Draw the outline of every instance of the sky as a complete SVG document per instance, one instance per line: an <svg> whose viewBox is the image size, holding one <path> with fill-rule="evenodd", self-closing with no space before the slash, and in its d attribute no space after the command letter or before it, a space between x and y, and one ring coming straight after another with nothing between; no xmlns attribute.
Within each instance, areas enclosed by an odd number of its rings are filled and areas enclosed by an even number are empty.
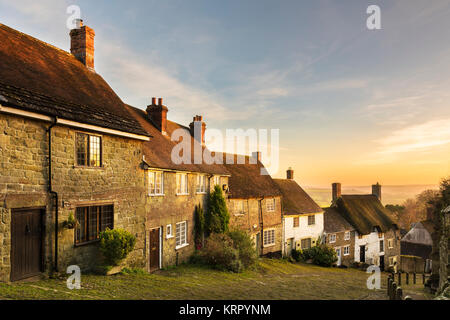
<svg viewBox="0 0 450 320"><path fill-rule="evenodd" d="M203 116L208 128L220 129L280 129L279 168L274 177L284 177L287 167L294 168L296 181L305 186L327 187L334 181L347 185L370 185L377 182L386 185L438 184L441 178L450 175L450 28L450 3L446 1L399 0L395 1L373 0L324 1L212 0L122 1L0 0L0 22L65 50L70 50L67 8L71 5L79 5L84 23L95 30L95 68L125 102L142 109L149 105L152 97L162 97L169 110L168 119L188 125L196 114ZM370 30L366 27L367 7L374 4L381 8L381 30Z"/></svg>

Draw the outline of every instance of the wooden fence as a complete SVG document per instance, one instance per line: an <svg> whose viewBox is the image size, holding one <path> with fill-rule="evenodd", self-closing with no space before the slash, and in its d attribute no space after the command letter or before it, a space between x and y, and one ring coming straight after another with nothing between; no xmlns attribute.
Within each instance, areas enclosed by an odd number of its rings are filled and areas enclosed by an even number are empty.
<svg viewBox="0 0 450 320"><path fill-rule="evenodd" d="M409 273L399 272L397 273L393 273L389 274L387 282L387 294L390 300L412 300L410 296L403 297L404 293L401 286L404 285L406 286L412 284L417 284L419 278L424 285L426 280L426 279L430 277L430 274L421 273L423 274ZM397 282L395 281L397 277Z"/></svg>

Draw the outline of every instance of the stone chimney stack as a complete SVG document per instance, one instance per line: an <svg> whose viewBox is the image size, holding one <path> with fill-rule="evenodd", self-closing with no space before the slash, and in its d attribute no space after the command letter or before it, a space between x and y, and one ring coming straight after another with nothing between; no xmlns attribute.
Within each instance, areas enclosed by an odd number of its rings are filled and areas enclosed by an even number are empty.
<svg viewBox="0 0 450 320"><path fill-rule="evenodd" d="M156 104L156 99L154 96L152 99L152 104L148 106L147 107L147 114L150 119L155 125L163 134L167 134L167 115L168 109L167 107L163 105L163 99L161 98L158 99L158 104Z"/></svg>
<svg viewBox="0 0 450 320"><path fill-rule="evenodd" d="M290 166L287 171L287 179L289 180L293 180L294 178L294 172L292 168Z"/></svg>
<svg viewBox="0 0 450 320"><path fill-rule="evenodd" d="M259 161L260 163L262 160L262 153L259 151L254 151L256 152L252 152L252 158L254 158L255 163Z"/></svg>
<svg viewBox="0 0 450 320"><path fill-rule="evenodd" d="M333 183L332 186L332 203L335 204L337 199L340 197L341 197L341 183Z"/></svg>
<svg viewBox="0 0 450 320"><path fill-rule="evenodd" d="M377 184L373 185L372 186L372 194L375 195L381 202L382 197L381 196L381 186L377 181Z"/></svg>
<svg viewBox="0 0 450 320"><path fill-rule="evenodd" d="M75 56L75 58L84 64L90 70L94 71L94 41L95 33L93 29L87 26L83 26L83 20L79 19L77 22L77 28L70 31L71 43L71 54Z"/></svg>
<svg viewBox="0 0 450 320"><path fill-rule="evenodd" d="M203 117L200 115L195 115L197 116L193 117L193 122L191 122L189 126L191 135L199 142L201 142L201 144L205 144L205 138L206 124L207 123L203 122Z"/></svg>

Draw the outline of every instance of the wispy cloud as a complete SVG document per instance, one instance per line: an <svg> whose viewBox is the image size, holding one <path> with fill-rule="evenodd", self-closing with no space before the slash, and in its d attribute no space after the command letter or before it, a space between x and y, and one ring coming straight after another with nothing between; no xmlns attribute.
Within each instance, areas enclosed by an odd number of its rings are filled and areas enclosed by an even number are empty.
<svg viewBox="0 0 450 320"><path fill-rule="evenodd" d="M409 152L424 150L434 147L444 145L450 143L450 118L448 119L442 119L429 121L418 125L411 126L395 131L390 135L376 141L381 147L378 153L381 154L391 154Z"/></svg>

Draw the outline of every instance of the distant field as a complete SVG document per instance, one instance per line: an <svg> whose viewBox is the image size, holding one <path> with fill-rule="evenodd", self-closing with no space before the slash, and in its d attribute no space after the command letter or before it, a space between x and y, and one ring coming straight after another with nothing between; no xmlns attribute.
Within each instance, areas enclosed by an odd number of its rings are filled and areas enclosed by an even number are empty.
<svg viewBox="0 0 450 320"><path fill-rule="evenodd" d="M427 189L438 189L438 186L434 185L417 185L395 186L386 185L382 187L382 200L383 204L402 204L407 198L414 198L418 194ZM320 206L324 207L329 206L331 199L331 188L316 188L304 187L305 190ZM342 194L364 194L371 193L371 186L347 186L349 187L342 186Z"/></svg>

